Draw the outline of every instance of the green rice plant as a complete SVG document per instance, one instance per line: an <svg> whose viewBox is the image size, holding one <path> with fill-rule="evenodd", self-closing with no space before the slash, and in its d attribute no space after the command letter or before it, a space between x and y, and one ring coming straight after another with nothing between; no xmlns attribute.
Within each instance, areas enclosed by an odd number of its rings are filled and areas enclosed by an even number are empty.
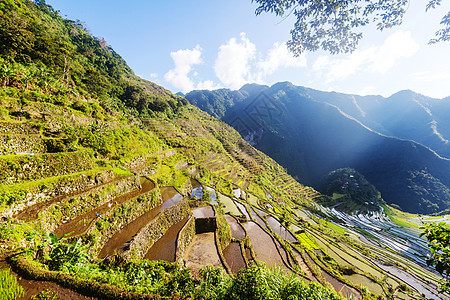
<svg viewBox="0 0 450 300"><path fill-rule="evenodd" d="M11 274L9 269L1 269L0 272L0 300L12 300L17 299L23 296L24 292L24 290L22 286L18 284L17 279L13 274Z"/></svg>

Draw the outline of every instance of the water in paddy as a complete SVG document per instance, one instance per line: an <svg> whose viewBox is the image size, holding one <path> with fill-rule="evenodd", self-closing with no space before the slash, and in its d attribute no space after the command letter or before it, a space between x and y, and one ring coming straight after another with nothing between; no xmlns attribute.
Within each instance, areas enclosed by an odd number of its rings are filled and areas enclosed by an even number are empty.
<svg viewBox="0 0 450 300"><path fill-rule="evenodd" d="M161 194L164 202L161 209L162 210L171 206L179 202L183 197L182 195L178 193L174 187L162 187L161 190Z"/></svg>
<svg viewBox="0 0 450 300"><path fill-rule="evenodd" d="M186 267L195 270L199 270L199 269L208 265L211 265L215 267L223 267L216 245L215 240L215 233L211 232L207 232L209 233L196 234L188 249L187 249L185 257L186 257Z"/></svg>
<svg viewBox="0 0 450 300"><path fill-rule="evenodd" d="M236 273L240 270L246 268L246 266L239 242L232 242L223 250L223 254L229 267L231 268L232 273Z"/></svg>
<svg viewBox="0 0 450 300"><path fill-rule="evenodd" d="M145 256L145 259L154 260L162 260L170 262L175 262L177 238L178 234L183 227L186 223L190 217L187 217L179 222L171 226L164 234L160 239L154 243Z"/></svg>
<svg viewBox="0 0 450 300"><path fill-rule="evenodd" d="M240 198L241 194L241 189L238 187L233 187L233 194L236 198Z"/></svg>
<svg viewBox="0 0 450 300"><path fill-rule="evenodd" d="M382 264L378 264L379 267L405 282L406 283L417 290L420 293L424 293L427 299L440 299L440 297L435 289L421 281L416 278L410 274L394 266L390 266Z"/></svg>
<svg viewBox="0 0 450 300"><path fill-rule="evenodd" d="M283 226L277 220L271 216L272 217L267 218L266 220L269 225L274 232L278 234L281 238L287 240L292 243L298 242L297 238L288 230Z"/></svg>
<svg viewBox="0 0 450 300"><path fill-rule="evenodd" d="M175 189L171 188L176 192L175 196L171 189L167 189L166 190L164 186L161 190L163 198L164 203L146 212L142 215L134 220L123 227L112 236L105 245L99 253L98 257L103 258L107 256L112 255L117 251L122 248L128 242L139 232L139 230L145 226L157 216L160 212L160 211L176 203L177 202L171 201L178 194ZM165 204L167 203L171 204L171 205Z"/></svg>
<svg viewBox="0 0 450 300"><path fill-rule="evenodd" d="M214 211L211 206L205 206L203 207L197 208L193 210L192 211L193 214L195 218L210 218L215 216L215 215Z"/></svg>
<svg viewBox="0 0 450 300"><path fill-rule="evenodd" d="M256 254L256 260L266 262L268 266L280 266L285 267L283 260L279 253L275 244L270 235L261 228L258 224L253 221L243 224L247 232L254 250Z"/></svg>
<svg viewBox="0 0 450 300"><path fill-rule="evenodd" d="M122 204L137 197L154 189L155 187L153 182L144 178L140 178L142 179L141 185L141 189L135 190L124 194L119 196L100 206L63 224L57 228L53 233L59 237L61 237L69 233L71 234L68 236L76 236L81 234L85 232L96 218L117 206Z"/></svg>
<svg viewBox="0 0 450 300"><path fill-rule="evenodd" d="M191 179L191 184L193 188L191 194L191 198L192 200L195 196L198 199L202 199L203 197L203 190L202 186L197 180L193 179Z"/></svg>
<svg viewBox="0 0 450 300"><path fill-rule="evenodd" d="M209 194L210 198L210 204L213 205L217 205L218 203L217 199L217 195L216 191L212 188L207 186L206 189L205 187L207 193Z"/></svg>
<svg viewBox="0 0 450 300"><path fill-rule="evenodd" d="M358 291L351 287L341 282L333 277L322 269L312 260L310 256L306 253L305 257L308 260L309 264L319 268L324 279L332 285L336 292L342 292L343 296L348 298L361 299L361 295Z"/></svg>
<svg viewBox="0 0 450 300"><path fill-rule="evenodd" d="M256 213L254 208L252 207L250 211L253 219L257 221L258 224L265 228L267 228L267 225L259 215ZM263 212L263 214L261 216L267 215L267 214Z"/></svg>
<svg viewBox="0 0 450 300"><path fill-rule="evenodd" d="M250 216L247 211L244 205L237 201L235 201L236 206L240 209L239 210L243 213L247 220L250 220L251 219Z"/></svg>
<svg viewBox="0 0 450 300"><path fill-rule="evenodd" d="M226 220L230 226L232 237L239 240L243 240L244 239L246 235L244 230L240 224L239 224L235 218L229 215L225 215Z"/></svg>

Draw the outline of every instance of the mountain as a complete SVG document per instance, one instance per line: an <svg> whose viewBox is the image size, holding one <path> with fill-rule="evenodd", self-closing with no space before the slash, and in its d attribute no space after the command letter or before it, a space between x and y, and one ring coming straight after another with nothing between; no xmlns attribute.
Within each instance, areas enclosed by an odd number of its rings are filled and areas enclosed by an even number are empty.
<svg viewBox="0 0 450 300"><path fill-rule="evenodd" d="M194 91L185 95L188 100L207 112L220 118L238 130L250 144L272 157L283 166L302 183L318 187L322 178L333 170L350 167L363 174L365 178L377 188L386 202L399 205L402 209L410 212L431 213L447 209L450 204L450 161L412 138L440 145L446 152L446 142L438 143L439 136L444 137L450 127L440 111L434 116L426 107L444 111L448 106L448 101L431 99L408 91L398 93L387 99L377 96L362 97L335 93L328 93L295 86L286 82L270 86L246 85L238 91L223 90L213 91ZM437 122L428 123L432 119Z"/></svg>
<svg viewBox="0 0 450 300"><path fill-rule="evenodd" d="M10 299L21 298L21 283L31 292L42 291L38 296L27 294L23 297L81 298L81 294L104 299L216 298L216 293L229 293L228 299L239 297L245 290L227 274L232 272L223 253L228 246L234 246L232 253L240 264L238 270L249 266L248 276L242 273L241 281L256 272L264 275L267 270L264 266L251 266L256 256L249 238L240 237L231 241L230 223L245 233L237 219L247 224L246 214L251 205L262 208L272 207L274 216L290 209L309 206L320 193L295 181L279 164L247 143L233 128L189 104L187 100L135 75L123 59L101 38L91 36L80 22L64 19L44 1L0 0L0 257L2 261L1 277L12 283L1 287L0 293ZM213 256L208 262L186 251L197 239L195 209L206 212L209 219L205 245L197 243L201 251L208 251ZM249 219L273 250L288 253L277 234L270 229ZM205 270L205 280L192 277L190 270L181 266L196 261L193 271L200 275L199 268L211 265L220 266L227 270L210 268ZM299 278L295 280L306 290L337 297L334 291L321 286L310 287ZM276 263L292 270L298 266L297 258L279 256ZM190 198L194 189L205 190L215 196L216 207L209 206L213 197ZM274 273L272 280L284 280L282 275ZM152 256L161 244L168 247ZM51 281L49 285L38 280ZM215 288L216 282L224 283Z"/></svg>

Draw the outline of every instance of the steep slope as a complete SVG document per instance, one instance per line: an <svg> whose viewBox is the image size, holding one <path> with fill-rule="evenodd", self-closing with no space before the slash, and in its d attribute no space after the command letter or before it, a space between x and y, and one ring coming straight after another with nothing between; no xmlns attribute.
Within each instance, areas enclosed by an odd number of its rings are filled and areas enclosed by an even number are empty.
<svg viewBox="0 0 450 300"><path fill-rule="evenodd" d="M236 191L240 191L239 202L248 205L247 198L255 205L266 207L309 205L312 199L322 196L313 189L299 184L274 161L245 142L235 130L191 105L184 98L172 94L163 88L135 76L123 59L100 39L89 36L79 23L64 19L43 1L0 0L0 71L0 257L7 257L15 270L32 278L55 281L65 286L102 299L157 299L161 296L183 296L202 297L214 288L211 283L199 284L186 269L171 263L176 259L183 264L196 231L193 210L198 206L209 206L209 198L191 200L192 189L198 186L214 191L221 199L228 199L234 205ZM230 242L230 227L225 219L221 206L216 206L214 216L216 228L210 233L212 252L216 252L226 270L222 252ZM173 234L177 237L174 256L169 263L143 260L158 241L169 238ZM261 228L276 251L288 253L270 230ZM217 280L232 284L231 278L220 270L208 270ZM337 294L323 287L312 286L316 290L337 300ZM251 242L242 240L236 242L251 254ZM283 259L292 269L297 263L290 256ZM255 255L244 258L245 266L255 259ZM309 291L308 284L299 279L295 280ZM232 289L228 286L230 293L240 293L240 287ZM242 211L237 209L236 218L244 218ZM265 267L257 267L264 273Z"/></svg>
<svg viewBox="0 0 450 300"><path fill-rule="evenodd" d="M377 106L381 98L373 97L363 98L367 106L356 108L347 96L331 94L334 102L342 102L348 113L324 101L326 93L313 91L302 87L296 87L289 83L279 83L269 88L262 86L259 93L246 92L247 86L242 87L240 93L249 95L245 100L240 99L224 113L222 119L234 127L253 145L262 151L270 155L287 169L289 173L299 178L300 182L317 186L323 176L336 169L350 167L364 175L381 193L385 201L399 205L403 209L413 212L430 213L446 209L450 204L450 161L440 157L429 149L416 142L386 136L368 128L355 118L351 117L349 113L362 115L364 110L369 105ZM371 126L383 130L383 125L371 119ZM189 101L201 92L185 95ZM202 101L197 99L199 107L208 110ZM211 98L214 92L205 92ZM228 97L233 97L231 90Z"/></svg>

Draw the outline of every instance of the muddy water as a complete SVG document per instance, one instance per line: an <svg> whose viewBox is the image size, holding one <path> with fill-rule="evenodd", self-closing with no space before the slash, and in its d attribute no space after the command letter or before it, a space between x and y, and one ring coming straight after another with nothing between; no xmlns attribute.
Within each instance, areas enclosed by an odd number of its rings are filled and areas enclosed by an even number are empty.
<svg viewBox="0 0 450 300"><path fill-rule="evenodd" d="M416 289L419 293L424 293L428 300L429 299L439 299L439 297L437 291L423 282L415 278L415 277L408 273L396 267L382 264L378 264L378 266L384 270L400 279L407 284Z"/></svg>
<svg viewBox="0 0 450 300"><path fill-rule="evenodd" d="M205 206L203 207L202 207L192 210L192 212L195 218L210 218L215 216L215 214L211 206Z"/></svg>
<svg viewBox="0 0 450 300"><path fill-rule="evenodd" d="M236 205L239 209L245 216L247 220L250 220L251 219L244 205L237 201L234 201Z"/></svg>
<svg viewBox="0 0 450 300"><path fill-rule="evenodd" d="M264 231L258 224L253 221L243 224L247 232L254 250L256 254L256 260L266 262L268 266L272 266L276 265L285 267L282 259L272 239L269 234Z"/></svg>
<svg viewBox="0 0 450 300"><path fill-rule="evenodd" d="M186 217L181 221L171 226L157 242L150 248L145 256L145 259L154 260L162 260L170 262L175 262L177 238L179 232L183 227L186 223L190 217Z"/></svg>
<svg viewBox="0 0 450 300"><path fill-rule="evenodd" d="M204 233L195 235L193 240L186 253L186 259L185 263L186 267L193 270L197 270L208 265L211 265L215 267L223 267L222 262L221 262L215 242L215 237L213 232Z"/></svg>
<svg viewBox="0 0 450 300"><path fill-rule="evenodd" d="M117 251L120 249L137 234L139 230L153 220L163 208L166 203L173 203L172 199L178 194L174 188L162 187L161 189L162 197L165 202L161 205L148 211L141 216L126 225L112 236L105 245L100 252L98 256L99 258L103 258L109 255L113 255Z"/></svg>
<svg viewBox="0 0 450 300"><path fill-rule="evenodd" d="M17 214L15 218L26 221L31 221L36 220L40 211L54 203L59 202L65 199L76 196L81 194L86 193L96 188L109 184L113 183L122 179L126 178L128 176L118 176L111 180L102 184L96 185L84 190L68 194L61 195L48 201L37 203L25 209Z"/></svg>
<svg viewBox="0 0 450 300"><path fill-rule="evenodd" d="M246 267L245 263L239 242L232 242L223 250L223 254L225 258L227 263L231 269L232 273L237 273L239 270L247 268Z"/></svg>
<svg viewBox="0 0 450 300"><path fill-rule="evenodd" d="M56 283L48 281L41 281L28 279L21 276L16 273L11 269L9 265L4 258L0 258L0 269L10 269L12 274L17 278L17 281L24 289L25 294L17 300L24 300L29 299L33 296L38 294L45 290L49 290L56 291L58 295L58 299L84 300L91 299L97 299L97 298L85 296L81 294L61 286ZM9 298L3 298L0 290L0 299L7 299Z"/></svg>
<svg viewBox="0 0 450 300"><path fill-rule="evenodd" d="M161 205L149 211L148 211L143 215L137 218L133 221L129 223L120 230L115 233L108 241L99 253L98 257L101 258L112 255L119 249L121 248L137 234L139 230L147 224L157 216L161 209L162 205Z"/></svg>
<svg viewBox="0 0 450 300"><path fill-rule="evenodd" d="M298 240L283 226L274 218L272 217L270 217L266 219L267 222L273 231L278 234L281 238L287 240L292 243L298 242Z"/></svg>
<svg viewBox="0 0 450 300"><path fill-rule="evenodd" d="M132 191L124 194L115 198L91 211L75 218L68 222L63 224L57 228L54 232L59 238L66 234L70 233L69 237L79 235L86 231L91 224L95 219L111 209L141 195L154 189L155 186L154 183L144 178L141 185L141 189Z"/></svg>
<svg viewBox="0 0 450 300"><path fill-rule="evenodd" d="M246 235L244 230L234 217L233 217L229 215L225 215L226 220L230 226L232 237L239 240L243 240L245 238L245 234Z"/></svg>

